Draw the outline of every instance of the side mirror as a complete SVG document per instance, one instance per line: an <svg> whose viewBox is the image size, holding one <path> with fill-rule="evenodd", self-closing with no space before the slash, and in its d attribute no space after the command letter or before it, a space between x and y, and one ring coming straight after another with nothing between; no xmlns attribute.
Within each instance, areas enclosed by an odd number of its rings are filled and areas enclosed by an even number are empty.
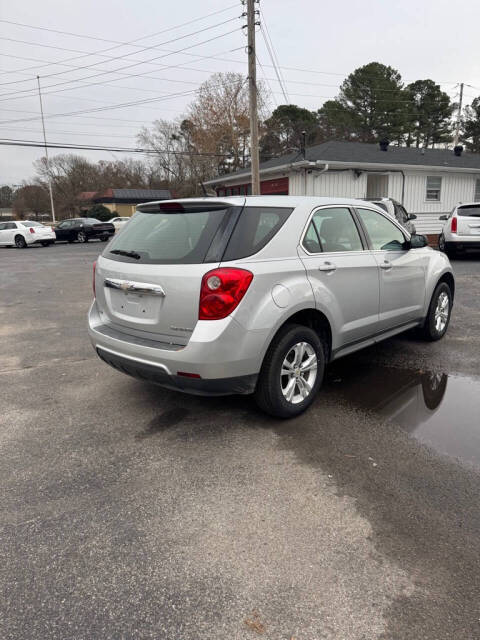
<svg viewBox="0 0 480 640"><path fill-rule="evenodd" d="M428 242L426 237L424 235L416 234L412 234L410 240L410 247L411 249L422 248L428 246Z"/></svg>
<svg viewBox="0 0 480 640"><path fill-rule="evenodd" d="M407 219L409 220L413 220L417 219L417 215L413 214L409 214Z"/></svg>
<svg viewBox="0 0 480 640"><path fill-rule="evenodd" d="M439 217L439 220L445 221L448 220L448 215L443 215Z"/></svg>

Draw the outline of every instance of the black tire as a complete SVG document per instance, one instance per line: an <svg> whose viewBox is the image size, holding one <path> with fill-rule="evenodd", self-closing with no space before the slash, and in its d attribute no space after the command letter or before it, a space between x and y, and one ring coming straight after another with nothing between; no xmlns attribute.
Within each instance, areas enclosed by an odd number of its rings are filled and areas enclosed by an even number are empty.
<svg viewBox="0 0 480 640"><path fill-rule="evenodd" d="M436 341L441 339L445 334L448 328L452 309L452 294L450 288L446 282L442 282L437 285L434 291L431 299L427 316L422 329L423 338L429 341ZM437 328L436 312L439 299L444 292L448 297L448 308L445 326L440 329Z"/></svg>
<svg viewBox="0 0 480 640"><path fill-rule="evenodd" d="M24 237L20 235L16 235L14 240L15 242L15 246L18 248L27 248L27 243Z"/></svg>
<svg viewBox="0 0 480 640"><path fill-rule="evenodd" d="M105 242L109 240L109 236L102 236L100 239L100 241Z"/></svg>
<svg viewBox="0 0 480 640"><path fill-rule="evenodd" d="M88 237L85 231L81 231L77 232L76 240L81 243L87 243L88 241Z"/></svg>
<svg viewBox="0 0 480 640"><path fill-rule="evenodd" d="M298 415L307 409L314 400L323 380L325 367L325 355L327 348L322 338L314 331L306 326L295 324L289 324L280 330L271 343L265 356L259 376L255 393L255 400L261 409L272 416L282 418L291 418ZM282 383L281 372L284 361L297 343L307 343L315 353L317 361L317 373L310 392L301 402L293 403L287 400L282 390Z"/></svg>
<svg viewBox="0 0 480 640"><path fill-rule="evenodd" d="M438 243L438 247L439 251L444 252L442 253L447 253L446 247L446 243L445 238L443 233L439 236Z"/></svg>

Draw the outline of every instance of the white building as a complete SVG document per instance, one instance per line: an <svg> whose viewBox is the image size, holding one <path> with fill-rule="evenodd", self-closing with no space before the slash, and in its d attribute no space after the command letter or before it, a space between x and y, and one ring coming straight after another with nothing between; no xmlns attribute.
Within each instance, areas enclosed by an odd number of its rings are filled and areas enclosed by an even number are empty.
<svg viewBox="0 0 480 640"><path fill-rule="evenodd" d="M428 234L438 233L441 228L440 215L450 212L453 207L460 202L480 201L480 154L464 152L460 146L455 151L443 149L422 149L350 142L333 141L320 144L306 149L305 158L299 153L294 153L260 163L261 194L334 196L360 198L391 197L403 204L408 212L418 214L416 224L418 232ZM219 196L251 193L250 168L207 181L205 185L215 189Z"/></svg>

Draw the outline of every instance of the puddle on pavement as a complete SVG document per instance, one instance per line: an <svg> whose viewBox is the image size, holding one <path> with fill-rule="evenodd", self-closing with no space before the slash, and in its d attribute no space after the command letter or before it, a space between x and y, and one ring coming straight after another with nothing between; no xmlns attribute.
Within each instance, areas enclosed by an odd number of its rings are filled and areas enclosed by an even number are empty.
<svg viewBox="0 0 480 640"><path fill-rule="evenodd" d="M336 393L353 405L376 414L399 425L413 437L441 453L457 458L470 465L480 467L480 379L417 370L382 367L360 367L354 362L346 360L334 363L328 373L324 390Z"/></svg>

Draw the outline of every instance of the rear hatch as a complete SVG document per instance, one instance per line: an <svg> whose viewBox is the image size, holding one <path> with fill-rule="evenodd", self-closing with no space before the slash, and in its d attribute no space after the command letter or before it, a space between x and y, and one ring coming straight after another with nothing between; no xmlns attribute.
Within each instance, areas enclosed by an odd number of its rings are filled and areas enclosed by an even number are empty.
<svg viewBox="0 0 480 640"><path fill-rule="evenodd" d="M479 236L480 240L480 203L478 204L472 204L459 206L457 209L458 235L470 236Z"/></svg>
<svg viewBox="0 0 480 640"><path fill-rule="evenodd" d="M243 207L215 200L153 203L141 205L121 234L116 235L97 262L96 279L96 294L98 307L110 325L119 330L130 334L179 345L187 344L198 320L200 288L203 275L218 265L233 227Z"/></svg>

